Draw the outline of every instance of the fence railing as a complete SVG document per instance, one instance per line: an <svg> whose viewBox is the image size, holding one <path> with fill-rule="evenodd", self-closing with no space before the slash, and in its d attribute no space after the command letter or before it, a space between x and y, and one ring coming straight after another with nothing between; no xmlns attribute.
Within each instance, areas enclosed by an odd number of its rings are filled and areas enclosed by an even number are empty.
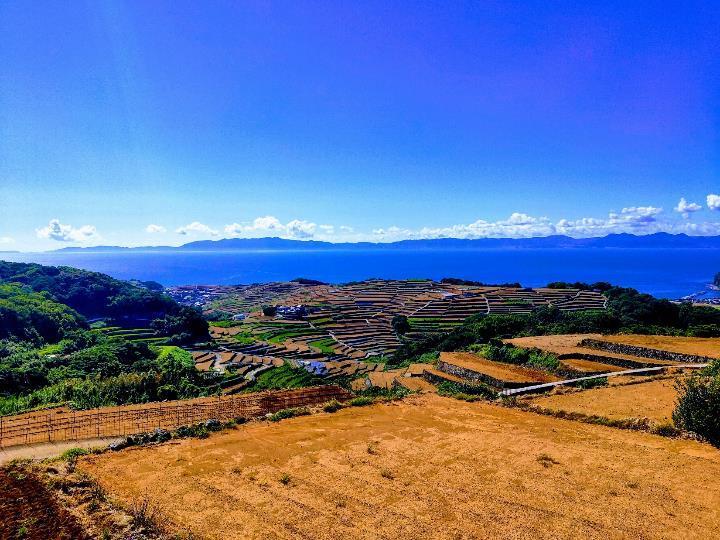
<svg viewBox="0 0 720 540"><path fill-rule="evenodd" d="M171 429L211 419L226 421L239 417L250 418L260 416L287 408L317 405L333 399L346 400L352 395L339 386L329 385L292 390L273 391L217 397L102 408L78 411L59 408L10 416L0 417L0 448L27 444L122 436L150 431L156 428Z"/></svg>

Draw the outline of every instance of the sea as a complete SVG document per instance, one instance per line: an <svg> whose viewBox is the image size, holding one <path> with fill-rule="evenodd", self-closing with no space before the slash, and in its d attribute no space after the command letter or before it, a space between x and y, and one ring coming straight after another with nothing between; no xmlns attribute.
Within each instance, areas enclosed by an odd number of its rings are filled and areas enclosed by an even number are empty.
<svg viewBox="0 0 720 540"><path fill-rule="evenodd" d="M705 298L719 296L707 286L720 269L720 249L644 249L596 248L546 249L497 249L447 250L428 249L406 250L300 250L183 252L179 251L156 252L150 251L86 252L0 253L0 260L71 266L105 273L120 279L154 280L166 286L199 284L206 285L246 284L288 280L300 277L315 279L330 283L341 283L372 278L401 279L454 277L490 283L518 282L527 287L543 286L552 281L589 282L605 281L622 286L632 287L660 298L676 299L699 293Z"/></svg>

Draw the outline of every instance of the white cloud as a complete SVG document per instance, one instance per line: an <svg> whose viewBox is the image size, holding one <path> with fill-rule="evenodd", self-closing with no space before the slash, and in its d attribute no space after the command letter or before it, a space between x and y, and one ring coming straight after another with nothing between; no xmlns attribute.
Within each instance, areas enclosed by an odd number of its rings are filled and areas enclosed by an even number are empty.
<svg viewBox="0 0 720 540"><path fill-rule="evenodd" d="M478 238L523 238L555 234L556 228L547 217L535 217L516 212L510 215L508 219L491 222L484 220L478 220L469 224L463 224L446 227L436 228L425 227L416 231L394 227L386 229L374 229L373 234L387 240L392 240L406 238L465 238L469 239Z"/></svg>
<svg viewBox="0 0 720 540"><path fill-rule="evenodd" d="M289 237L301 239L302 238L310 238L314 236L317 226L315 223L302 220L293 220L286 225L286 230Z"/></svg>
<svg viewBox="0 0 720 540"><path fill-rule="evenodd" d="M15 242L14 238L7 236L3 236L1 237L0 238L0 244L5 244L5 245L14 243Z"/></svg>
<svg viewBox="0 0 720 540"><path fill-rule="evenodd" d="M339 228L341 232L346 233L352 233L354 232L354 228L349 226L343 225L342 224Z"/></svg>
<svg viewBox="0 0 720 540"><path fill-rule="evenodd" d="M248 224L232 223L224 227L224 232L231 237L252 237L265 234L274 234L286 238L305 239L312 238L320 228L325 235L332 235L335 228L331 225L323 225L319 226L312 222L296 219L284 224L274 216L264 216L256 218L253 222Z"/></svg>
<svg viewBox="0 0 720 540"><path fill-rule="evenodd" d="M39 238L49 239L62 242L78 242L83 243L100 239L100 235L97 232L95 226L90 225L86 225L76 228L71 225L61 224L58 219L52 219L47 226L37 229L36 233Z"/></svg>
<svg viewBox="0 0 720 540"><path fill-rule="evenodd" d="M182 227L178 228L175 232L181 235L194 235L207 236L205 235L213 236L217 236L219 232L202 223L196 221Z"/></svg>
<svg viewBox="0 0 720 540"><path fill-rule="evenodd" d="M720 210L720 195L713 194L709 194L706 198L707 207L711 210Z"/></svg>
<svg viewBox="0 0 720 540"><path fill-rule="evenodd" d="M395 227L373 229L372 233L376 240L385 241L392 241L404 239L435 238L459 238L463 239L486 238L526 238L561 234L578 237L600 236L613 233L628 232L636 234L647 234L672 227L672 224L659 222L658 216L663 212L662 208L650 206L635 206L623 208L620 212L611 212L607 218L586 217L575 220L562 219L554 223L548 217L535 217L524 213L516 212L510 215L507 219L495 221L478 220L469 224L462 224L438 228L425 227L418 230L413 230Z"/></svg>
<svg viewBox="0 0 720 540"><path fill-rule="evenodd" d="M253 224L246 230L258 230L279 231L284 229L284 227L280 221L273 216L265 216L254 219Z"/></svg>
<svg viewBox="0 0 720 540"><path fill-rule="evenodd" d="M149 224L145 229L147 233L155 234L156 233L163 233L167 232L167 231L166 227L160 225L154 224Z"/></svg>
<svg viewBox="0 0 720 540"><path fill-rule="evenodd" d="M653 223L657 221L657 217L664 209L651 206L640 206L636 207L629 207L623 208L620 214L610 212L608 222L611 225L628 225L632 227L644 227L648 224Z"/></svg>
<svg viewBox="0 0 720 540"><path fill-rule="evenodd" d="M678 205L673 209L682 215L685 219L689 218L691 213L696 212L702 209L702 206L696 203L688 203L684 197L679 200Z"/></svg>

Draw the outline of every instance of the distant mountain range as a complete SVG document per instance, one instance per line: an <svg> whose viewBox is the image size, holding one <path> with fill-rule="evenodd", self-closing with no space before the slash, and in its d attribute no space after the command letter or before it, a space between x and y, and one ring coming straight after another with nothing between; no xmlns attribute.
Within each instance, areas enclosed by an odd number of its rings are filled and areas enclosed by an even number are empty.
<svg viewBox="0 0 720 540"><path fill-rule="evenodd" d="M622 248L645 249L672 248L711 249L720 248L720 236L689 236L685 234L658 233L647 235L637 235L622 233L599 237L579 239L561 235L518 239L506 238L458 239L453 238L408 240L386 243L361 242L357 243L337 243L309 240L293 240L270 237L264 238L207 240L191 242L177 247L169 246L126 247L108 246L84 247L67 247L55 251L60 252L114 252L137 251L243 251L266 250L443 250L500 249L604 248Z"/></svg>

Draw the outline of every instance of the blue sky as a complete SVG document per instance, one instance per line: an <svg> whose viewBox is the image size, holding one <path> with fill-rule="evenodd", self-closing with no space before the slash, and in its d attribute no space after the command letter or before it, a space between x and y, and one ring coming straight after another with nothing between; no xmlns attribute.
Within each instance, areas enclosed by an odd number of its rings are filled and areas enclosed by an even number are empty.
<svg viewBox="0 0 720 540"><path fill-rule="evenodd" d="M209 2L100 2L0 2L0 249L42 250L78 244L154 245L233 236L275 236L353 241L446 236L470 237L562 234L594 236L623 231L646 233L661 231L720 234L720 121L720 9L716 2Z"/></svg>

